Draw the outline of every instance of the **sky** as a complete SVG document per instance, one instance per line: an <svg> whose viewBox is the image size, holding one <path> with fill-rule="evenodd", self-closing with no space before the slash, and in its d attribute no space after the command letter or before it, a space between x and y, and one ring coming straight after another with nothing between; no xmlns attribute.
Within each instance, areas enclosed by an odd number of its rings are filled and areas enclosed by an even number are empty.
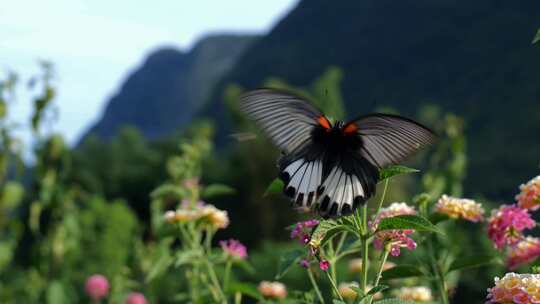
<svg viewBox="0 0 540 304"><path fill-rule="evenodd" d="M54 125L54 130L62 133L72 145L88 127L99 119L107 101L118 89L129 73L140 65L149 53L162 46L173 46L187 51L200 38L209 33L228 32L265 33L296 4L298 0L275 0L259 1L241 0L215 1L205 0L192 1L184 0L135 1L119 0L54 0L42 1L20 0L1 0L0 5L0 77L4 77L8 70L16 71L23 80L39 71L38 60L48 60L54 64L56 72L55 84L59 92L54 102L59 111L58 119ZM9 116L11 120L26 123L31 113L31 97L22 87L17 93L17 100L10 110ZM28 128L24 127L18 130L23 137L28 137Z"/></svg>

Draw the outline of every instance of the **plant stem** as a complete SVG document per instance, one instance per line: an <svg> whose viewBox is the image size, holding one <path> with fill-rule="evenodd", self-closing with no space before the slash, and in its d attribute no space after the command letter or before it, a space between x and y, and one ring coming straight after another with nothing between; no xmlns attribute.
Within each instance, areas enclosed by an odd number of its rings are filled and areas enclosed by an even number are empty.
<svg viewBox="0 0 540 304"><path fill-rule="evenodd" d="M368 212L367 203L363 206L362 219L362 223L365 232L362 236L361 240L362 244L362 260L361 283L361 288L364 293L366 293L368 276L369 264L368 257L369 243L367 239L368 230L367 225L367 214Z"/></svg>
<svg viewBox="0 0 540 304"><path fill-rule="evenodd" d="M217 276L212 266L209 261L206 258L204 259L207 267L210 278L214 286L218 292L221 298L222 298L222 302L220 303L227 303L227 300L225 295L221 287L217 278Z"/></svg>
<svg viewBox="0 0 540 304"><path fill-rule="evenodd" d="M381 263L378 270L376 278L375 278L373 286L374 288L378 286L381 278L385 263L386 263L390 251L385 248L385 249L382 254ZM369 296L368 300L368 304L371 304L373 300L373 296Z"/></svg>
<svg viewBox="0 0 540 304"><path fill-rule="evenodd" d="M428 243L428 248L431 264L432 270L436 277L436 283L439 295L440 300L442 304L449 304L448 296L446 292L444 275L436 259L433 247L432 240L432 236L429 236L427 243Z"/></svg>
<svg viewBox="0 0 540 304"><path fill-rule="evenodd" d="M381 196L381 199L378 206L377 210L375 214L378 215L382 207L383 203L385 199L386 194L389 182L389 179L386 179L384 185L383 192Z"/></svg>
<svg viewBox="0 0 540 304"><path fill-rule="evenodd" d="M307 271L308 272L308 276L313 287L318 298L320 302L324 304L324 299L316 282L313 276L312 270L308 268Z"/></svg>
<svg viewBox="0 0 540 304"><path fill-rule="evenodd" d="M344 300L340 293L339 294L339 289L337 287L336 283L329 273L330 272L326 271L325 272L328 278L331 283L334 292L339 298L339 299L343 301Z"/></svg>
<svg viewBox="0 0 540 304"><path fill-rule="evenodd" d="M232 262L230 258L227 258L227 262L226 263L224 277L223 288L226 292L228 289L230 279L230 275L232 264Z"/></svg>

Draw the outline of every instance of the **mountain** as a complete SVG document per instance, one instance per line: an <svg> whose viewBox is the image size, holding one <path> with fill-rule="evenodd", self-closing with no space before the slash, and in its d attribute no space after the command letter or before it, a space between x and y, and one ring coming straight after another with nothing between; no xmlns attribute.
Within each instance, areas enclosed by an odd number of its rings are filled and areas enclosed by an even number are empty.
<svg viewBox="0 0 540 304"><path fill-rule="evenodd" d="M145 137L150 139L162 137L171 133L189 123L204 102L216 81L226 72L230 69L240 54L251 44L255 41L256 37L248 35L213 35L200 40L191 51L185 52L171 48L163 48L155 51L149 55L141 66L128 76L118 92L108 101L103 115L97 123L91 127L83 139L90 134L94 134L101 138L108 139L114 136L122 126L129 125L137 127Z"/></svg>
<svg viewBox="0 0 540 304"><path fill-rule="evenodd" d="M343 0L338 3L324 0L303 0L268 34L256 42L242 54L235 65L217 84L201 115L213 117L217 122L222 141L231 128L221 97L226 84L234 83L249 89L259 86L270 76L280 78L295 86L307 86L329 66L334 65L343 68L342 88L348 114L366 113L379 106L391 106L404 115L413 116L421 105L435 102L445 111L451 111L466 118L468 142L469 168L465 189L468 194L483 193L489 198L511 200L518 190L518 185L539 173L540 151L540 45L531 46L531 41L540 24L540 1L464 0Z"/></svg>

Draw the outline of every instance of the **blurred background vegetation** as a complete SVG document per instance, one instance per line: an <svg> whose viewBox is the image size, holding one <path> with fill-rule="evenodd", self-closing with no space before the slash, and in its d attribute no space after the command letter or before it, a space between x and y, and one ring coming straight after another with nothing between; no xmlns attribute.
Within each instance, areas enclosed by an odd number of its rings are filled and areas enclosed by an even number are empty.
<svg viewBox="0 0 540 304"><path fill-rule="evenodd" d="M289 203L280 196L263 196L265 189L277 174L276 161L279 153L237 109L238 97L245 91L260 86L286 88L307 97L331 117L343 118L374 111L405 114L433 128L441 137L437 145L407 162L422 173L393 179L387 201L413 201L414 194L425 191L434 198L444 194L476 198L488 208L513 199L521 183L538 174L540 162L540 86L540 55L538 46L529 43L540 24L540 2L531 0L514 2L492 0L466 1L344 1L338 5L324 0L304 0L295 7L266 35L214 35L201 40L188 54L167 48L152 53L141 67L133 71L107 105L102 118L72 147L60 135L49 130L59 113L54 104L56 92L54 66L46 62L30 81L7 71L0 82L0 303L84 303L83 282L92 273L104 273L113 283L111 303L121 302L129 290L142 290L152 303L182 303L178 294L184 284L182 275L171 270L149 280L148 275L168 249L152 219L161 216L161 209L153 209L151 193L168 179L171 156L182 155L180 145L201 138L208 140L209 150L200 160L202 184L227 184L235 193L212 198L211 203L229 212L231 225L218 233L217 239L237 238L247 245L254 271L241 271L236 279L255 283L274 278L281 251L298 245L290 243L286 228L301 217L289 208ZM494 276L503 273L499 265L454 275L452 286L453 303L482 303ZM446 241L468 246L453 247L453 256L491 248L480 225L457 225ZM34 111L28 121L11 121L8 116L18 86L31 92ZM292 288L308 290L308 282L301 269L294 269L283 280ZM13 132L26 123L32 127L32 140L27 148ZM238 134L247 132L256 134L255 140L237 141ZM421 246L417 252L403 255L405 260L423 255Z"/></svg>

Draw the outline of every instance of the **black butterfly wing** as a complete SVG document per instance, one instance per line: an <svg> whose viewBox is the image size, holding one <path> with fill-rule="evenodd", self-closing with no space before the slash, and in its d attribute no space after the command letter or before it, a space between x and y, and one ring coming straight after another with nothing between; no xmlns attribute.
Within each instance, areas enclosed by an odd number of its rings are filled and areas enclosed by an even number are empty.
<svg viewBox="0 0 540 304"><path fill-rule="evenodd" d="M259 89L242 95L240 109L256 122L276 145L284 152L284 156L279 160L280 177L285 183L284 192L294 203L297 208L310 208L317 199L317 190L321 184L323 173L323 160L324 150L313 143L312 134L315 129L330 129L331 125L327 118L321 112L299 96L282 90L270 89Z"/></svg>
<svg viewBox="0 0 540 304"><path fill-rule="evenodd" d="M326 218L331 217L347 216L353 213L358 207L364 203L375 193L375 189L379 174L377 168L368 161L352 151L345 151L339 155L332 155L326 158L325 165L330 167L330 173L326 176L319 190L319 200L316 209L320 215Z"/></svg>
<svg viewBox="0 0 540 304"><path fill-rule="evenodd" d="M417 122L407 118L396 115L375 113L363 116L349 122L342 129L345 134L354 133L359 136L361 143L358 153L376 167L381 168L393 164L397 164L410 156L419 149L432 144L436 141L436 137L433 131Z"/></svg>
<svg viewBox="0 0 540 304"><path fill-rule="evenodd" d="M273 89L259 89L244 94L241 98L240 109L256 122L273 142L283 151L287 154L298 153L307 147L311 142L311 133L315 127L320 126L320 122L327 123L329 128L330 126L328 121L320 111L300 97L285 91Z"/></svg>

